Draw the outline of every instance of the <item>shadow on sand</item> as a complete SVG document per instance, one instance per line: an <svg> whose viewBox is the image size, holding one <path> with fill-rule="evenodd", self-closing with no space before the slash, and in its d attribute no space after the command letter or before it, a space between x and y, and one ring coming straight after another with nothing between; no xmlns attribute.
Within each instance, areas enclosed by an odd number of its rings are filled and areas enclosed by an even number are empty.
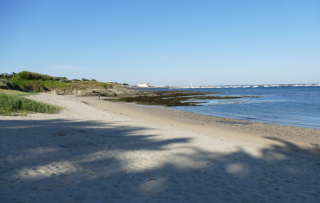
<svg viewBox="0 0 320 203"><path fill-rule="evenodd" d="M189 138L180 138L164 139L153 133L154 129L134 127L119 123L83 122L74 122L67 120L30 121L0 121L0 168L0 196L1 202L131 202L319 202L320 196L320 160L314 155L312 160L305 150L281 139L270 138L281 144L250 152L241 146L226 153L207 151L190 144L193 140ZM315 153L320 151L319 146L314 146Z"/></svg>

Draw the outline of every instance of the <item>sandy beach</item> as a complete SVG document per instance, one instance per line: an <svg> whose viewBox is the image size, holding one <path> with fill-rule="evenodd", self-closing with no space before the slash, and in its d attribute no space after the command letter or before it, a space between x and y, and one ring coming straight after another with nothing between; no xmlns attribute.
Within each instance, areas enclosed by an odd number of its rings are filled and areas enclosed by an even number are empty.
<svg viewBox="0 0 320 203"><path fill-rule="evenodd" d="M59 114L30 114L25 117L0 117L0 202L64 202L68 203L79 202L138 202L246 202L319 202L320 196L320 130L260 123L193 114L161 107L153 107L124 103L117 103L91 97L60 96L46 93L28 97L35 100L65 107Z"/></svg>

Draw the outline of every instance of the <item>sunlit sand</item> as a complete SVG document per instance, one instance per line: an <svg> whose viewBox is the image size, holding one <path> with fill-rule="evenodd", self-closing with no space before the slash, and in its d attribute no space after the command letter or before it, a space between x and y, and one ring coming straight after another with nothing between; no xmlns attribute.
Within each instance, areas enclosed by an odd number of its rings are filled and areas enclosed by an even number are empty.
<svg viewBox="0 0 320 203"><path fill-rule="evenodd" d="M293 141L282 138L266 138L255 134L195 124L157 116L125 106L130 104L122 104L86 97L59 96L43 93L28 98L65 107L59 114L31 114L26 117L0 117L0 197L2 202L318 202L320 198L320 178L319 145Z"/></svg>

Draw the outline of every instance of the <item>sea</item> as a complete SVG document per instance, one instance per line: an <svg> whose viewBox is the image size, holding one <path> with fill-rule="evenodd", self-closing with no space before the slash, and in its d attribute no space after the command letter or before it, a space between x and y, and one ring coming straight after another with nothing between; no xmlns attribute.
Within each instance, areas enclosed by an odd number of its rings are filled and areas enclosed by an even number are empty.
<svg viewBox="0 0 320 203"><path fill-rule="evenodd" d="M256 88L251 87L245 88L205 88L171 89L164 88L154 89L143 89L149 91L184 91L213 92L211 93L221 92L213 95L242 96L254 96L236 99L227 99L203 100L202 106L185 106L169 107L180 110L205 115L237 119L285 125L302 127L320 129L320 86L296 86L265 87L261 86Z"/></svg>

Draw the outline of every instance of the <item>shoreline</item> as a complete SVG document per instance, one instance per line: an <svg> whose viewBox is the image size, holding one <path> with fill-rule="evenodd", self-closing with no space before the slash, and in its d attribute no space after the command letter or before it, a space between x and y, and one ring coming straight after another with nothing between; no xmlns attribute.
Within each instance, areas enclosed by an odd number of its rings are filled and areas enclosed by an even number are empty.
<svg viewBox="0 0 320 203"><path fill-rule="evenodd" d="M314 146L320 146L320 129L311 128L307 128L285 125L276 124L259 122L254 121L220 117L198 114L179 110L161 106L155 106L143 105L132 103L119 102L115 102L103 100L105 97L101 97L101 102L107 102L106 105L113 105L119 108L124 108L130 110L141 112L158 117L175 120L183 123L216 128L219 128L232 131L257 135L264 137L277 138L286 139L284 140L306 143L310 144ZM97 99L94 97L76 97L75 101L76 100L83 100L91 103L98 108L102 107L95 102ZM126 111L122 110L117 111L115 107L114 112ZM134 114L132 112L128 115Z"/></svg>
<svg viewBox="0 0 320 203"><path fill-rule="evenodd" d="M95 97L61 96L45 93L29 96L30 99L65 107L59 114L44 114L36 113L25 116L0 116L0 198L5 202L11 203L26 202L66 202L70 203L113 202L153 203L162 202L174 203L179 202L202 202L206 203L221 202L318 202L320 198L320 186L319 161L320 149L318 145L288 140L282 136L267 137L256 134L253 127L250 134L242 127L258 125L230 124L215 122L212 118L204 123L205 118L198 115L190 115L162 107L150 107L99 100ZM274 132L279 127L273 126ZM270 130L272 126L264 127Z"/></svg>

